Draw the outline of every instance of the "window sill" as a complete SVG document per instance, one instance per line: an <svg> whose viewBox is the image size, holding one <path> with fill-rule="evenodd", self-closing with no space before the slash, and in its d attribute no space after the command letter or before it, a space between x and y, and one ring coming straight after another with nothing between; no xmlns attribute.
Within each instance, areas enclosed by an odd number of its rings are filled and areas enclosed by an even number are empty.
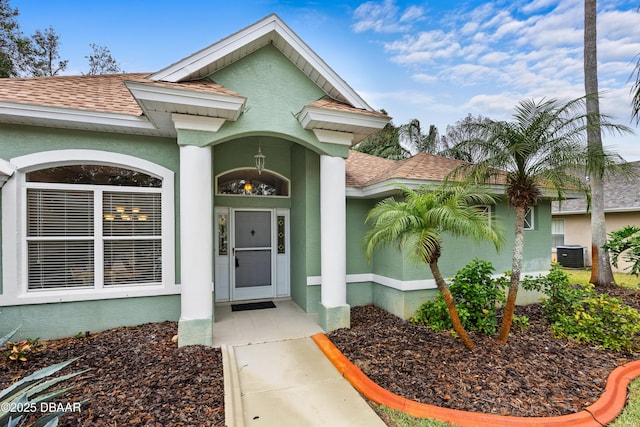
<svg viewBox="0 0 640 427"><path fill-rule="evenodd" d="M6 293L0 296L0 306L10 306L53 303L59 303L127 298L172 295L179 295L181 292L181 285L149 285L151 286L125 287L94 289L80 289L58 290L34 291L13 295Z"/></svg>

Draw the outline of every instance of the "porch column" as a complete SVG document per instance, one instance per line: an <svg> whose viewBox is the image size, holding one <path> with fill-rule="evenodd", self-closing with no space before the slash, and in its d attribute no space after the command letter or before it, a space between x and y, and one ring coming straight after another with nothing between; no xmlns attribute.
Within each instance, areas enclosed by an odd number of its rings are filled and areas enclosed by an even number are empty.
<svg viewBox="0 0 640 427"><path fill-rule="evenodd" d="M350 308L346 300L346 203L345 180L345 158L321 155L320 159L321 243L321 303L319 317L320 326L327 332L337 329L350 326Z"/></svg>
<svg viewBox="0 0 640 427"><path fill-rule="evenodd" d="M180 147L180 242L181 280L182 291L181 296L181 314L178 327L178 346L193 345L213 346L213 287L212 264L213 257L212 192L212 150L210 146L201 147L186 145Z"/></svg>

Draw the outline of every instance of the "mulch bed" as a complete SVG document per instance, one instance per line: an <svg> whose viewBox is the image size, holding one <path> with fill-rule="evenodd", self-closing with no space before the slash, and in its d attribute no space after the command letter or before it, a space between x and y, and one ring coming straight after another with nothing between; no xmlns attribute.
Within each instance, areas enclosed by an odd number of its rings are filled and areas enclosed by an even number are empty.
<svg viewBox="0 0 640 427"><path fill-rule="evenodd" d="M426 327L412 324L373 306L352 308L351 328L332 332L329 336L339 349L374 381L394 393L418 401L456 409L514 416L552 416L576 412L597 400L603 392L608 375L617 366L640 357L638 353L615 353L553 338L538 305L518 308L518 315L526 314L530 319L530 327L523 331L514 330L506 346L480 334L471 334L477 348L470 352L450 333L435 333ZM133 327L122 327L82 337L48 341L46 349L30 356L28 362L16 363L0 355L0 389L38 369L75 357L81 358L60 373L91 369L63 384L76 386L56 402L78 402L88 399L80 412L70 413L61 418L60 426L142 425L151 426L224 426L224 394L221 353L219 349L196 346L180 348L171 340L178 330L175 322L164 322ZM640 293L616 287L607 292L624 299L627 304L640 308Z"/></svg>
<svg viewBox="0 0 640 427"><path fill-rule="evenodd" d="M81 358L63 370L59 374L91 369L86 373L64 382L64 386L74 385L74 389L66 393L63 398L56 398L56 403L87 401L78 412L68 413L60 419L60 426L112 426L116 425L175 426L224 426L224 395L222 357L219 349L197 346L179 348L172 338L177 332L177 325L174 321L131 327L123 327L81 337L47 341L45 349L30 356L27 362L14 362L0 355L0 389L4 389L14 381L44 367L76 357Z"/></svg>
<svg viewBox="0 0 640 427"><path fill-rule="evenodd" d="M371 379L391 392L416 401L454 409L515 416L558 416L576 412L596 401L603 394L608 375L616 367L629 361L640 359L640 354L606 351L553 337L538 304L525 307L518 307L516 314L529 316L531 326L522 332L513 328L508 344L500 344L493 339L479 334L471 334L476 346L475 350L467 350L460 341L448 332L436 333L425 326L412 324L373 306L353 307L351 313L351 329L341 329L328 334L332 342ZM631 306L640 307L639 292L615 289L608 292L622 298Z"/></svg>

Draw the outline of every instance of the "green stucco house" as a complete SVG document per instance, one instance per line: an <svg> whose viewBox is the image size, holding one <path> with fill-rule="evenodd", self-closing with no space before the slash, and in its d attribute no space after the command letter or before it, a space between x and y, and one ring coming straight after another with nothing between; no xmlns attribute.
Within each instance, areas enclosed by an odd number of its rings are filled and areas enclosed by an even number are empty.
<svg viewBox="0 0 640 427"><path fill-rule="evenodd" d="M373 303L405 318L423 302L436 293L429 271L409 263L398 250L382 249L367 263L361 245L367 211L381 199L393 194L397 184L417 185L440 182L458 162L424 153L401 161L385 160L351 151L351 147L385 126L391 118L375 111L276 15L272 15L155 73L56 77L0 80L0 139L1 229L0 335L21 324L23 335L51 338L127 325L166 320L179 321L179 345L210 344L216 331L214 305L238 301L290 298L307 312L319 313L320 324L326 331L350 325L349 306ZM550 202L544 201L529 212L524 269L528 274L549 270L551 230ZM490 246L447 238L441 263L443 273L451 275L476 256L493 262L499 272L510 268L511 246L498 253ZM506 234L513 233L513 212L504 204L489 207Z"/></svg>

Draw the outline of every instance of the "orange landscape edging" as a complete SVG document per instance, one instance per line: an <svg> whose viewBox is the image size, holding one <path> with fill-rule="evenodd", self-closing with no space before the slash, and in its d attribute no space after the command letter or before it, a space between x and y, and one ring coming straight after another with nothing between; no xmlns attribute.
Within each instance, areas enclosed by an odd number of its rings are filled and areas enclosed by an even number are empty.
<svg viewBox="0 0 640 427"><path fill-rule="evenodd" d="M630 381L640 376L640 361L632 361L615 369L608 377L604 393L596 402L577 413L567 415L551 417L526 417L504 416L465 411L439 407L410 400L397 395L383 388L369 378L356 366L347 359L325 334L319 333L311 337L325 355L333 364L344 378L351 383L355 389L374 402L406 413L418 417L436 419L456 424L462 427L493 427L506 426L533 427L552 426L599 427L613 421L621 412L626 402L627 390Z"/></svg>

